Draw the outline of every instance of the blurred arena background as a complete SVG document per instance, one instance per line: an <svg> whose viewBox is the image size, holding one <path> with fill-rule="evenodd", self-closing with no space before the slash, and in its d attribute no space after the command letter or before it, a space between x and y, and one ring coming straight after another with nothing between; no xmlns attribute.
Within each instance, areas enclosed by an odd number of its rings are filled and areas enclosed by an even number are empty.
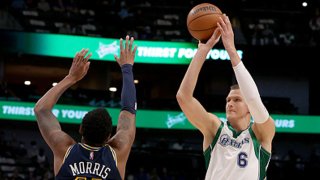
<svg viewBox="0 0 320 180"><path fill-rule="evenodd" d="M64 116L62 128L79 141L77 116L91 107L104 106L118 112L121 86L121 74L118 65L112 60L98 57L98 45L94 46L84 43L88 40L102 43L107 37L111 43L128 34L134 36L137 41L147 47L149 42L155 44L178 45L185 43L194 49L198 43L189 34L186 27L186 17L190 9L195 5L202 2L210 2L215 4L232 19L237 49L242 51L242 59L253 76L256 82L263 100L270 113L276 117L277 133L274 140L272 160L269 165L268 179L274 180L297 179L310 179L317 176L320 169L320 98L319 73L320 27L319 0L217 0L213 1L181 0L50 0L0 0L0 78L1 82L0 95L0 179L53 179L52 155L40 134L31 109L33 104L56 82L62 79L67 73L72 61L72 57L76 52L72 44L63 41L53 42L46 42L38 36L50 37L57 34L68 40L73 37L83 43L73 45L85 48L89 45L94 55L88 75L80 82L65 93L58 104L64 105L56 109ZM126 180L167 180L180 179L195 180L204 178L205 173L201 134L187 123L174 97L189 63L172 62L162 63L161 57L135 63L134 70L136 81L138 106L137 129L136 139L127 166ZM233 72L229 61L221 58L207 60L201 72L195 94L208 111L220 113L223 117L225 100L229 87L234 81ZM57 55L62 51L70 52L71 56ZM44 52L45 43L53 49ZM168 126L158 125L160 121L166 122ZM223 48L220 43L217 48Z"/></svg>

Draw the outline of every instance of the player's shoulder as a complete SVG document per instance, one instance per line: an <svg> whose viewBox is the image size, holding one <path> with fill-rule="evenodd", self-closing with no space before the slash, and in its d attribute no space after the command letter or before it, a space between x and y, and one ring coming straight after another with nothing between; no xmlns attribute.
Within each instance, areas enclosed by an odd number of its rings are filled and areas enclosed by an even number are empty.
<svg viewBox="0 0 320 180"><path fill-rule="evenodd" d="M215 125L216 126L220 126L221 124L222 122L223 124L224 119L220 117L216 114L209 112L208 113L209 118Z"/></svg>

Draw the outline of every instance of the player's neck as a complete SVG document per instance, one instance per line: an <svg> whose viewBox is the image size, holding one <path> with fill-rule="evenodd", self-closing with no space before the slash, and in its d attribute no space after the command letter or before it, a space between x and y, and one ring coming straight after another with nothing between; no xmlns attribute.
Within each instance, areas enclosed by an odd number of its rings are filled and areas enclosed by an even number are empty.
<svg viewBox="0 0 320 180"><path fill-rule="evenodd" d="M102 144L90 143L86 141L82 138L81 143L85 144L92 147L101 147L105 145L106 144Z"/></svg>
<svg viewBox="0 0 320 180"><path fill-rule="evenodd" d="M245 118L241 119L237 119L239 120L231 122L229 120L229 122L234 130L236 130L236 132L239 132L245 130L249 127L250 123L250 118L249 120Z"/></svg>

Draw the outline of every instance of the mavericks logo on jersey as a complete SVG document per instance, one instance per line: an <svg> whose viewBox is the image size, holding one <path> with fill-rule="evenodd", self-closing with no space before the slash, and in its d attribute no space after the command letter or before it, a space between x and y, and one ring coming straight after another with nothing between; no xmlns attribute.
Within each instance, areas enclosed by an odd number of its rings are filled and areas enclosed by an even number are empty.
<svg viewBox="0 0 320 180"><path fill-rule="evenodd" d="M239 142L238 142L234 139L230 138L228 134L224 134L220 136L219 143L220 144L225 147L227 146L231 146L237 148L241 149L239 148L241 148L243 144L248 143L249 143L249 138L247 137L243 139Z"/></svg>

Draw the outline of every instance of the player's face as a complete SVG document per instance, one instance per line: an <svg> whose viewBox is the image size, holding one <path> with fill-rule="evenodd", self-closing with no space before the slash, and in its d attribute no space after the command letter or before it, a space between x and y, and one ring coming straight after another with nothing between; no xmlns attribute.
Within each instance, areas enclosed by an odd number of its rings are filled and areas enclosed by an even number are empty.
<svg viewBox="0 0 320 180"><path fill-rule="evenodd" d="M248 107L245 102L241 93L240 89L236 89L230 91L226 99L226 115L228 120L230 120L242 118L246 116L248 112L249 112Z"/></svg>

